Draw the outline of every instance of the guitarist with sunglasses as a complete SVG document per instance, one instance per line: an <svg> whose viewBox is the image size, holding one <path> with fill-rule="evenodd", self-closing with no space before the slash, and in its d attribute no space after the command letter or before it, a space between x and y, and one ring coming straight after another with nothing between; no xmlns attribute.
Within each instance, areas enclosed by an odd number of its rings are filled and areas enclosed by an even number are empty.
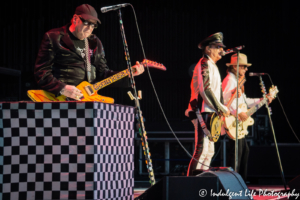
<svg viewBox="0 0 300 200"><path fill-rule="evenodd" d="M53 94L56 96L63 95L72 99L79 100L83 97L82 91L75 87L83 81L87 81L90 83L94 83L118 73L108 69L106 62L103 45L96 35L92 34L93 30L97 28L99 21L97 13L93 7L87 4L84 4L77 7L70 24L67 25L60 28L53 29L45 33L39 50L35 65L34 73L37 83L40 88ZM115 86L129 87L129 81L127 77L113 84ZM138 63L132 68L135 68L133 75L135 76L144 72L144 67Z"/></svg>
<svg viewBox="0 0 300 200"><path fill-rule="evenodd" d="M231 55L231 62L226 64L228 68L227 71L227 75L223 81L222 84L225 106L231 98L236 89L237 85L236 75L237 67L237 54ZM237 171L246 182L247 170L247 165L249 153L249 148L245 137L238 140L238 167ZM239 105L244 104L249 108L259 103L263 99L257 98L249 98L245 95L244 91L244 87L243 85L240 91L239 89L239 96L238 101ZM248 63L246 54L239 53L239 78L244 77L249 68L252 64ZM227 157L229 165L234 169L235 167L235 140L229 139L229 144L228 142L229 149L227 152ZM236 97L230 105L229 109L232 115L236 116ZM239 108L238 113L239 120L243 121L247 120L249 116L244 112L243 112ZM272 103L272 98L267 95L268 103Z"/></svg>

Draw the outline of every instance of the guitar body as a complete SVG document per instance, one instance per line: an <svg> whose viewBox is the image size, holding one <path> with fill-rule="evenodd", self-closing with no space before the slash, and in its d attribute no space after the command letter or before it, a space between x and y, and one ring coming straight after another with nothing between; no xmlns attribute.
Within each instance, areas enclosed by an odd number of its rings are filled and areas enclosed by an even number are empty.
<svg viewBox="0 0 300 200"><path fill-rule="evenodd" d="M229 137L234 140L236 139L236 120L235 116L231 115L226 117L225 118L225 125L224 123L225 129ZM249 116L247 120L243 122L241 121L239 121L238 126L238 139L241 139L245 137L248 133L247 128L252 125L254 124L254 119ZM240 103L239 108L241 111L246 113L247 111L247 105L245 104L241 104Z"/></svg>
<svg viewBox="0 0 300 200"><path fill-rule="evenodd" d="M84 81L80 83L76 88L77 88L82 91L83 95L84 98L80 100L83 101L97 101L105 103L114 103L114 99L109 97L102 96L97 94L97 93L96 91L93 95L89 96L90 95L86 92L85 87L88 86L92 87L92 84L91 84L86 81Z"/></svg>
<svg viewBox="0 0 300 200"><path fill-rule="evenodd" d="M55 95L49 92L42 90L30 90L26 92L32 101L33 100L35 102L40 102L59 101L66 101L67 99L65 96L61 95L57 97L55 97ZM102 96L97 94L97 92L90 96L86 91L85 88L87 86L91 86L93 85L85 81L83 81L75 88L77 88L81 91L83 95L83 99L80 100L83 101L97 101L105 103L114 103L114 99L109 97Z"/></svg>
<svg viewBox="0 0 300 200"><path fill-rule="evenodd" d="M211 134L212 138L210 138L212 141L217 142L219 140L221 133L222 126L224 122L222 118L224 118L216 113L212 113L214 114L212 115L210 123L211 127Z"/></svg>

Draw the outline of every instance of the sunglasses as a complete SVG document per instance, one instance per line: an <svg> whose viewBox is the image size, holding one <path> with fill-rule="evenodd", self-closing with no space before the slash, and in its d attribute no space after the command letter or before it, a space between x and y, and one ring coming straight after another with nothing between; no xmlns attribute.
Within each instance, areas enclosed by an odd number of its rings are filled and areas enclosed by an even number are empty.
<svg viewBox="0 0 300 200"><path fill-rule="evenodd" d="M95 29L99 26L98 25L83 19L84 18L79 17L83 24L83 25L93 27L91 28Z"/></svg>

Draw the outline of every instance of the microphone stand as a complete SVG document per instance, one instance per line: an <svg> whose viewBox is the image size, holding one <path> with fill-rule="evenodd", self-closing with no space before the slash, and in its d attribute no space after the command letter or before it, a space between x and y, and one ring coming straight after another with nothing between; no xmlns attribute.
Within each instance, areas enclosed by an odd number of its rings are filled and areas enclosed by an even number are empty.
<svg viewBox="0 0 300 200"><path fill-rule="evenodd" d="M239 94L238 90L239 86L239 56L240 52L241 51L237 50L237 67L236 76L237 82L237 86L236 91L237 89L236 96L236 131L235 148L235 171L238 172L238 129L239 125L238 114L238 100Z"/></svg>
<svg viewBox="0 0 300 200"><path fill-rule="evenodd" d="M143 149L146 161L147 169L149 174L150 182L150 183L152 187L155 183L154 171L153 170L152 161L150 157L150 151L147 140L147 137L143 120L142 112L140 108L140 105L137 93L134 79L131 67L131 63L130 58L125 32L123 24L121 11L119 8L118 11L120 26L121 34L123 42L124 47L125 59L126 60L128 69L130 73L130 79L132 88L133 88L135 100L135 106L137 114L137 118L140 125L139 130L142 142Z"/></svg>
<svg viewBox="0 0 300 200"><path fill-rule="evenodd" d="M285 181L283 169L278 148L277 142L274 129L273 124L271 117L271 110L269 106L268 107L268 102L266 96L266 90L264 84L264 83L261 76L259 76L260 80L260 84L262 88L263 97L266 102L265 104L268 112L269 120L273 135L274 139L274 141L277 153L279 165L281 172L281 176L285 189L286 191L287 189L286 183Z"/></svg>

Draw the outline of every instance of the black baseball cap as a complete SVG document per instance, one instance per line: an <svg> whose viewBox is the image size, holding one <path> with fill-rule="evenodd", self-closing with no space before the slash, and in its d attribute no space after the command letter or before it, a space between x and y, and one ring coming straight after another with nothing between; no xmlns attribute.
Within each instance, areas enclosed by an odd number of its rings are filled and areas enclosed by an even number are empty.
<svg viewBox="0 0 300 200"><path fill-rule="evenodd" d="M79 6L78 6L75 11L75 14L80 15L83 19L87 20L92 19L98 21L101 25L100 19L99 21L98 16L96 11L93 7L88 4L83 4Z"/></svg>

